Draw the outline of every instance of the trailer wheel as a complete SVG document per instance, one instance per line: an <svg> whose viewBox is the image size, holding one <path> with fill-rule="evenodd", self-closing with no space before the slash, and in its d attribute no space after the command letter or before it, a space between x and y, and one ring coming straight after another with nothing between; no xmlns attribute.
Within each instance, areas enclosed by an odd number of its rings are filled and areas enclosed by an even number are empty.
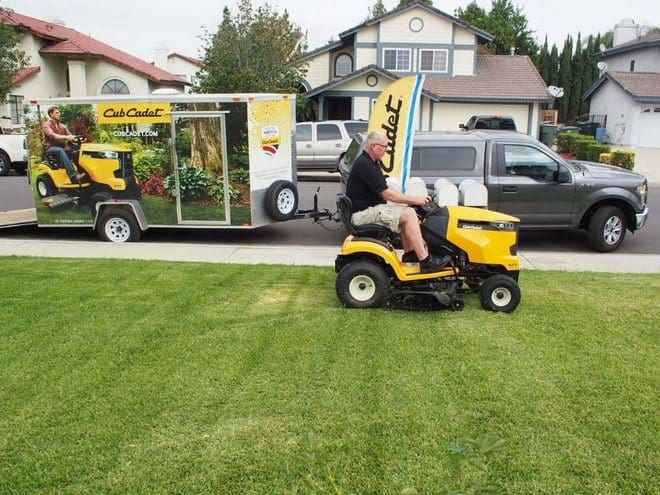
<svg viewBox="0 0 660 495"><path fill-rule="evenodd" d="M57 189L51 177L45 174L41 174L36 180L36 189L38 194L40 198L43 198L55 195L57 193Z"/></svg>
<svg viewBox="0 0 660 495"><path fill-rule="evenodd" d="M0 176L5 176L9 174L11 170L11 162L7 155L3 154L5 153L0 153Z"/></svg>
<svg viewBox="0 0 660 495"><path fill-rule="evenodd" d="M108 208L103 213L99 222L98 229L99 235L102 240L117 243L132 242L138 241L141 235L141 231L135 218L131 212L122 209L114 208Z"/></svg>
<svg viewBox="0 0 660 495"><path fill-rule="evenodd" d="M278 221L284 221L293 217L297 211L298 199L298 194L295 185L289 181L283 180L276 181L267 189L264 200L264 204L266 212L271 219Z"/></svg>
<svg viewBox="0 0 660 495"><path fill-rule="evenodd" d="M517 283L509 277L504 275L494 275L486 278L481 288L480 297L481 303L483 308L491 311L509 313L515 310L519 304L521 299L521 292Z"/></svg>
<svg viewBox="0 0 660 495"><path fill-rule="evenodd" d="M591 246L596 250L602 252L608 252L616 250L624 240L626 233L626 216L620 208L612 206L603 206L596 211L589 224L589 238Z"/></svg>
<svg viewBox="0 0 660 495"><path fill-rule="evenodd" d="M336 283L336 292L339 299L344 306L351 308L366 308L381 307L389 293L389 277L383 268L375 262L367 260L356 260L350 262L343 267L338 275Z"/></svg>

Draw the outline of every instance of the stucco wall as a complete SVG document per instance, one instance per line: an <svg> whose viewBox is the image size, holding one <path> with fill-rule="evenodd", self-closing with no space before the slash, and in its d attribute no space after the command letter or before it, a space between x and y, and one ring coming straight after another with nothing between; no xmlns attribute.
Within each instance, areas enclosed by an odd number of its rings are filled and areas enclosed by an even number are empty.
<svg viewBox="0 0 660 495"><path fill-rule="evenodd" d="M325 52L307 61L307 73L305 78L311 88L315 88L328 82L329 70L329 52Z"/></svg>
<svg viewBox="0 0 660 495"><path fill-rule="evenodd" d="M377 48L357 48L356 51L355 70L359 70L359 69L369 65L377 65Z"/></svg>
<svg viewBox="0 0 660 495"><path fill-rule="evenodd" d="M376 42L378 39L378 30L377 26L370 26L361 30L356 33L356 43L371 42Z"/></svg>
<svg viewBox="0 0 660 495"><path fill-rule="evenodd" d="M474 70L475 52L472 50L454 50L453 76L466 75L474 75Z"/></svg>
<svg viewBox="0 0 660 495"><path fill-rule="evenodd" d="M607 65L607 71L630 71L630 61L635 60L634 72L660 72L660 47L656 46L624 53L602 59Z"/></svg>
<svg viewBox="0 0 660 495"><path fill-rule="evenodd" d="M455 25L454 40L454 44L472 45L476 45L477 43L475 34L465 29Z"/></svg>
<svg viewBox="0 0 660 495"><path fill-rule="evenodd" d="M409 11L387 19L381 22L380 33L380 42L399 42L403 40L409 43L452 43L452 23L420 8L414 8ZM418 32L411 31L411 20L418 17L422 22L422 29ZM414 27L416 21L412 23Z"/></svg>
<svg viewBox="0 0 660 495"><path fill-rule="evenodd" d="M590 113L596 115L607 115L607 120L606 127L612 143L617 145L628 146L632 145L632 138L634 130L635 118L634 114L639 113L639 106L614 83L610 81L606 80L592 97L590 105Z"/></svg>

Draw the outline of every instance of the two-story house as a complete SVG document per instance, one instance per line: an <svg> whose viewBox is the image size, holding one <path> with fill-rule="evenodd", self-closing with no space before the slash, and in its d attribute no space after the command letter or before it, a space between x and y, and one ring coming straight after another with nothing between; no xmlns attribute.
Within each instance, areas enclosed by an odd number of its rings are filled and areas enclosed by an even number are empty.
<svg viewBox="0 0 660 495"><path fill-rule="evenodd" d="M457 130L472 114L511 115L520 131L537 136L541 107L550 100L546 85L528 56L478 55L479 45L494 40L491 35L425 3L415 1L360 24L339 34L339 40L306 54L302 61L307 64L306 91L305 96L313 101L318 119L369 119L372 106L382 90L393 80L411 74L422 73L426 75L418 116L417 129L422 130Z"/></svg>
<svg viewBox="0 0 660 495"><path fill-rule="evenodd" d="M657 161L660 157L660 33L651 33L639 37L639 26L629 19L624 19L614 27L614 47L595 54L603 63L602 75L596 83L584 94L583 99L590 99L590 114L606 115L606 128L609 141L615 146L635 149L638 163L650 162L653 155Z"/></svg>
<svg viewBox="0 0 660 495"><path fill-rule="evenodd" d="M73 97L106 94L150 94L159 88L172 88L182 93L188 82L184 79L145 61L56 22L48 22L3 9L0 13L0 22L14 26L23 34L17 47L29 56L29 67L18 72L13 78L16 85L6 99L7 103L0 107L0 117L10 117L11 125L3 123L2 127L17 127L23 124L23 104L32 99L69 96Z"/></svg>

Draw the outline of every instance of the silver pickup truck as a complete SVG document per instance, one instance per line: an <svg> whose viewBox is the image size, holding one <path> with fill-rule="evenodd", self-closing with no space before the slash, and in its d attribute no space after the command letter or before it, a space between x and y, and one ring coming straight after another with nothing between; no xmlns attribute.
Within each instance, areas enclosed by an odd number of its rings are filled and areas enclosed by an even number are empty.
<svg viewBox="0 0 660 495"><path fill-rule="evenodd" d="M646 177L616 167L589 162L567 161L540 142L525 134L503 131L470 131L466 132L418 132L414 137L410 176L422 178L431 192L437 179L445 178L457 185L466 179L478 180L488 188L488 208L521 218L520 229L552 230L588 230L591 247L598 251L605 252L616 250L623 241L627 230L633 231L641 229L645 224L648 214L647 199L648 189ZM355 157L362 151L362 142L365 136L362 132L356 136L339 165L342 181L346 181Z"/></svg>
<svg viewBox="0 0 660 495"><path fill-rule="evenodd" d="M9 174L12 168L19 174L24 175L27 173L27 149L26 136L23 134L4 134L0 131L0 176L4 176Z"/></svg>

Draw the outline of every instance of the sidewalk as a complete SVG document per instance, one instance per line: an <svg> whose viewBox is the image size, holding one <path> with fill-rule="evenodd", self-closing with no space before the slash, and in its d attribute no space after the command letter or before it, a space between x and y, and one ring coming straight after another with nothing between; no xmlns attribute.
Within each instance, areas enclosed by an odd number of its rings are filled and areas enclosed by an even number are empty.
<svg viewBox="0 0 660 495"><path fill-rule="evenodd" d="M340 246L322 246L278 245L262 246L233 244L210 244L145 242L117 244L94 241L34 240L0 239L0 256L25 256L48 257L129 259L248 264L278 264L293 265L334 266L334 260L340 250ZM608 272L627 273L660 273L660 255L607 253L577 253L534 251L520 251L519 255L523 269Z"/></svg>

